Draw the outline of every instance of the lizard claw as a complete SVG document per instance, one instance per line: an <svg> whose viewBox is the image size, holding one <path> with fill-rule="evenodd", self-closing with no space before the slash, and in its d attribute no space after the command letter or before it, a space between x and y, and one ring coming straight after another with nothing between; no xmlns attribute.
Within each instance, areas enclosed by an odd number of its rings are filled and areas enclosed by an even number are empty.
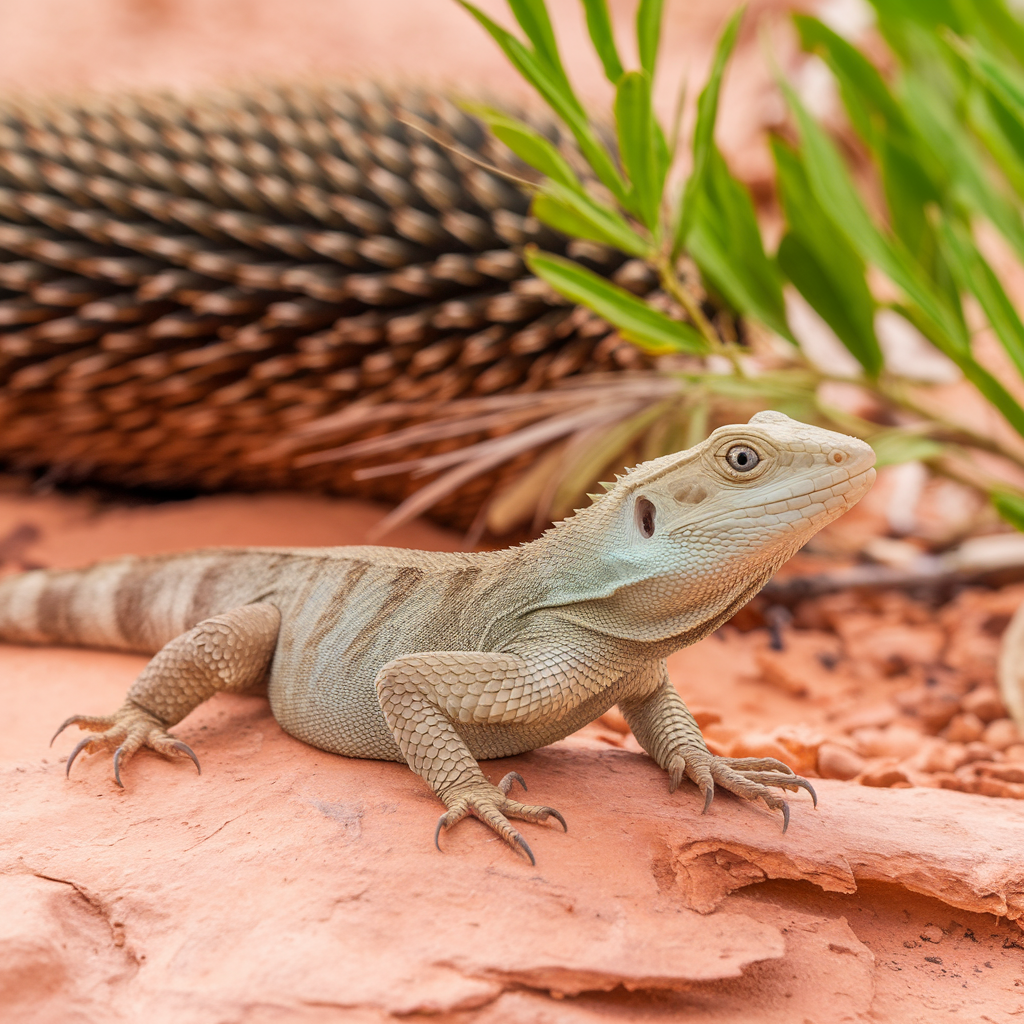
<svg viewBox="0 0 1024 1024"><path fill-rule="evenodd" d="M818 796L810 782L794 773L790 767L773 758L730 758L713 755L705 749L695 748L673 758L669 766L670 789L674 790L684 774L698 786L705 798L703 812L707 814L714 797L716 784L733 793L750 800L762 799L769 808L782 812L784 834L789 827L790 813L788 803L772 791L771 787L796 792L802 788L809 793L816 808Z"/></svg>
<svg viewBox="0 0 1024 1024"><path fill-rule="evenodd" d="M73 716L64 722L55 734L54 739L69 726L73 724L85 729L93 728L104 730L85 737L75 746L66 763L66 774L68 778L74 761L83 750L88 753L113 749L113 763L115 783L122 788L121 769L140 747L146 746L167 757L185 755L191 759L201 774L201 767L195 754L188 745L168 734L162 722L152 714L127 699L125 703L114 715L101 717L87 716Z"/></svg>
<svg viewBox="0 0 1024 1024"><path fill-rule="evenodd" d="M568 831L564 817L552 807L524 805L507 797L507 793L516 781L526 789L525 783L519 773L510 772L495 786L481 778L444 797L449 810L439 818L434 837L436 849L441 850L439 842L441 833L471 814L493 829L510 847L526 855L533 866L537 863L529 845L508 819L512 818L538 823L554 818Z"/></svg>

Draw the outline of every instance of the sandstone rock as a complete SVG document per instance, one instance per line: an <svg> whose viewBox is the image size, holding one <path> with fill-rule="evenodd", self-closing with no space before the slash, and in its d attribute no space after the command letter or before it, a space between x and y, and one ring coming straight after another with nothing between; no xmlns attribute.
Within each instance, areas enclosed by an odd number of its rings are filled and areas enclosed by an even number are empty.
<svg viewBox="0 0 1024 1024"><path fill-rule="evenodd" d="M973 690L961 699L961 708L966 713L973 714L984 723L988 723L1005 716L1006 710L996 688L991 686L982 686Z"/></svg>
<svg viewBox="0 0 1024 1024"><path fill-rule="evenodd" d="M945 730L943 735L951 742L966 743L978 740L984 732L984 723L975 714L967 712L956 715Z"/></svg>
<svg viewBox="0 0 1024 1024"><path fill-rule="evenodd" d="M1020 743L1021 738L1015 722L1008 718L997 718L987 725L981 737L982 741L995 750L1004 751L1012 745Z"/></svg>
<svg viewBox="0 0 1024 1024"><path fill-rule="evenodd" d="M886 757L900 759L910 756L922 746L922 736L918 731L907 726L896 724L892 724L883 729L859 729L852 734L858 751L864 757Z"/></svg>
<svg viewBox="0 0 1024 1024"><path fill-rule="evenodd" d="M908 786L912 784L906 769L897 764L889 762L867 768L861 776L859 780L862 785L875 788L887 788L899 786Z"/></svg>
<svg viewBox="0 0 1024 1024"><path fill-rule="evenodd" d="M848 747L833 742L825 742L820 745L818 749L817 767L818 773L822 778L845 780L853 779L864 770L866 763L862 757Z"/></svg>

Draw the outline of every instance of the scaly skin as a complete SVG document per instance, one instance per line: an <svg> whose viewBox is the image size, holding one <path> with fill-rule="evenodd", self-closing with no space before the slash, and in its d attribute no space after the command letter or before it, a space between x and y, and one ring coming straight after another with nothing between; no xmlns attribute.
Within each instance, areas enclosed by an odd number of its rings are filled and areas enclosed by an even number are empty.
<svg viewBox="0 0 1024 1024"><path fill-rule="evenodd" d="M437 834L472 813L533 861L533 854L509 819L539 822L562 816L549 807L522 804L508 797L516 772L492 786L477 761L529 751L566 736L618 704L643 748L669 773L672 790L686 777L699 786L709 805L716 785L784 812L789 808L773 790L813 789L774 759L728 759L710 754L696 723L666 676L666 655L715 631L812 535L859 500L873 482L873 452L859 440L793 421L780 413L760 413L746 425L724 426L695 448L646 463L626 473L600 498L532 543L499 552L447 554L371 547L320 549L227 549L106 562L78 571L32 571L0 582L0 638L11 642L72 644L156 654L115 714L104 718L73 717L64 724L104 730L85 739L68 759L68 771L79 750L113 749L116 781L127 759L144 745L168 756L196 756L166 731L217 690L243 691L265 683L275 717L289 733L324 750L351 756L407 761L446 805Z"/></svg>

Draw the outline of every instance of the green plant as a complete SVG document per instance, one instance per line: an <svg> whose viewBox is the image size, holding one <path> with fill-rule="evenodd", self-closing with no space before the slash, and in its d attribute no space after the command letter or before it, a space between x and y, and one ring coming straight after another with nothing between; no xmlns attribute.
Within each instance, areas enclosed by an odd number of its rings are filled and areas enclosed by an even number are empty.
<svg viewBox="0 0 1024 1024"><path fill-rule="evenodd" d="M458 0L481 24L569 131L579 151L575 161L537 130L491 107L466 105L541 178L532 187L532 213L566 235L617 248L655 270L667 303L659 309L566 257L530 248L525 255L530 269L560 293L610 321L624 337L651 352L725 357L668 372L675 390L658 386L660 417L641 416L625 402L621 419L547 437L566 445L540 490L538 516L563 513L582 482L572 463L582 462L595 473L631 450L646 457L699 438L721 405L769 405L863 437L875 444L880 463L916 460L987 493L1001 516L1024 530L1024 494L1007 481L1024 466L1024 446L1011 436L995 437L940 414L919 387L887 366L875 329L875 313L885 305L917 327L1024 439L1024 410L1009 386L977 357L961 296L973 295L1018 374L1024 375L1024 325L976 240L977 223L991 223L1024 262L1024 29L999 0L976 5L930 0L874 0L880 30L899 66L890 83L859 50L813 17L794 17L802 46L825 61L836 79L852 131L845 154L779 76L793 116L792 132L771 139L787 230L774 256L766 253L750 193L731 173L713 138L722 81L744 14L736 10L720 36L708 79L700 95L691 143L692 171L681 186L671 173L679 141L678 125L659 125L652 104L663 0L640 0L635 16L639 68L625 69L614 38L606 0L581 0L591 41L615 93L611 120L614 142L590 119L565 73L544 0L507 0L525 41L503 28L466 0ZM861 367L855 383L875 405L872 418L854 416L829 405L823 386L837 379L805 356L789 323L783 289L789 282L829 326ZM702 291L710 292L741 316L790 343L784 359L775 353L754 367L726 317L710 323L701 306ZM873 214L851 172L850 145L879 185L887 210ZM869 288L869 272L882 272L899 296L882 303ZM449 479L463 480L479 449L471 445ZM994 469L979 470L976 453L995 455ZM522 446L504 442L510 458L532 444L524 433ZM699 281L682 270L690 261L699 269ZM431 484L432 494L445 492L445 477ZM613 402L614 384L606 383L603 400Z"/></svg>

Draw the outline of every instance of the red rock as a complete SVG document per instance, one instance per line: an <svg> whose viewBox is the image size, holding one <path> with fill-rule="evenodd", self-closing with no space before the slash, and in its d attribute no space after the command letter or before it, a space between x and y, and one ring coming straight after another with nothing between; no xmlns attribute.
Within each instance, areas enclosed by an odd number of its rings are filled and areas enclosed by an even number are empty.
<svg viewBox="0 0 1024 1024"><path fill-rule="evenodd" d="M862 729L854 731L853 738L859 752L866 757L888 757L898 759L909 757L920 749L923 739L921 733L909 727L897 724L892 724L883 729Z"/></svg>
<svg viewBox="0 0 1024 1024"><path fill-rule="evenodd" d="M975 762L988 762L996 759L1000 756L989 746L980 740L967 743L964 748L965 764L969 764Z"/></svg>
<svg viewBox="0 0 1024 1024"><path fill-rule="evenodd" d="M1024 762L1024 743L1018 742L1007 747L1003 752L1004 757L1007 761L1020 762Z"/></svg>
<svg viewBox="0 0 1024 1024"><path fill-rule="evenodd" d="M860 774L865 769L866 761L854 751L847 747L836 743L826 742L820 745L818 749L817 769L820 776L827 779L849 780Z"/></svg>
<svg viewBox="0 0 1024 1024"><path fill-rule="evenodd" d="M973 714L985 724L1006 716L1006 710L996 688L989 686L982 686L973 690L961 699L961 707L964 712Z"/></svg>
<svg viewBox="0 0 1024 1024"><path fill-rule="evenodd" d="M951 742L967 743L978 740L984 732L984 724L974 713L963 713L955 716L945 730L943 735Z"/></svg>
<svg viewBox="0 0 1024 1024"><path fill-rule="evenodd" d="M911 785L910 779L905 769L896 764L889 763L868 768L862 775L859 780L863 786L879 788L887 788L899 785Z"/></svg>
<svg viewBox="0 0 1024 1024"><path fill-rule="evenodd" d="M1021 743L1021 737L1016 725L1010 718L999 718L990 722L986 727L981 737L982 741L995 750L1003 751L1013 745Z"/></svg>
<svg viewBox="0 0 1024 1024"><path fill-rule="evenodd" d="M939 741L929 748L921 762L921 770L931 773L952 773L964 764L968 762L969 758L965 745L958 743L950 743Z"/></svg>
<svg viewBox="0 0 1024 1024"><path fill-rule="evenodd" d="M933 665L939 661L946 642L945 632L937 625L910 625L901 623L879 624L870 616L870 623L854 620L839 629L847 656L873 664L885 675L893 675L907 672L913 665Z"/></svg>
<svg viewBox="0 0 1024 1024"><path fill-rule="evenodd" d="M786 634L785 648L779 652L766 647L756 653L756 661L759 673L764 682L790 694L799 696L820 694L834 687L834 673L828 666L835 666L842 656L841 646L834 636L817 631L805 630L789 630Z"/></svg>

